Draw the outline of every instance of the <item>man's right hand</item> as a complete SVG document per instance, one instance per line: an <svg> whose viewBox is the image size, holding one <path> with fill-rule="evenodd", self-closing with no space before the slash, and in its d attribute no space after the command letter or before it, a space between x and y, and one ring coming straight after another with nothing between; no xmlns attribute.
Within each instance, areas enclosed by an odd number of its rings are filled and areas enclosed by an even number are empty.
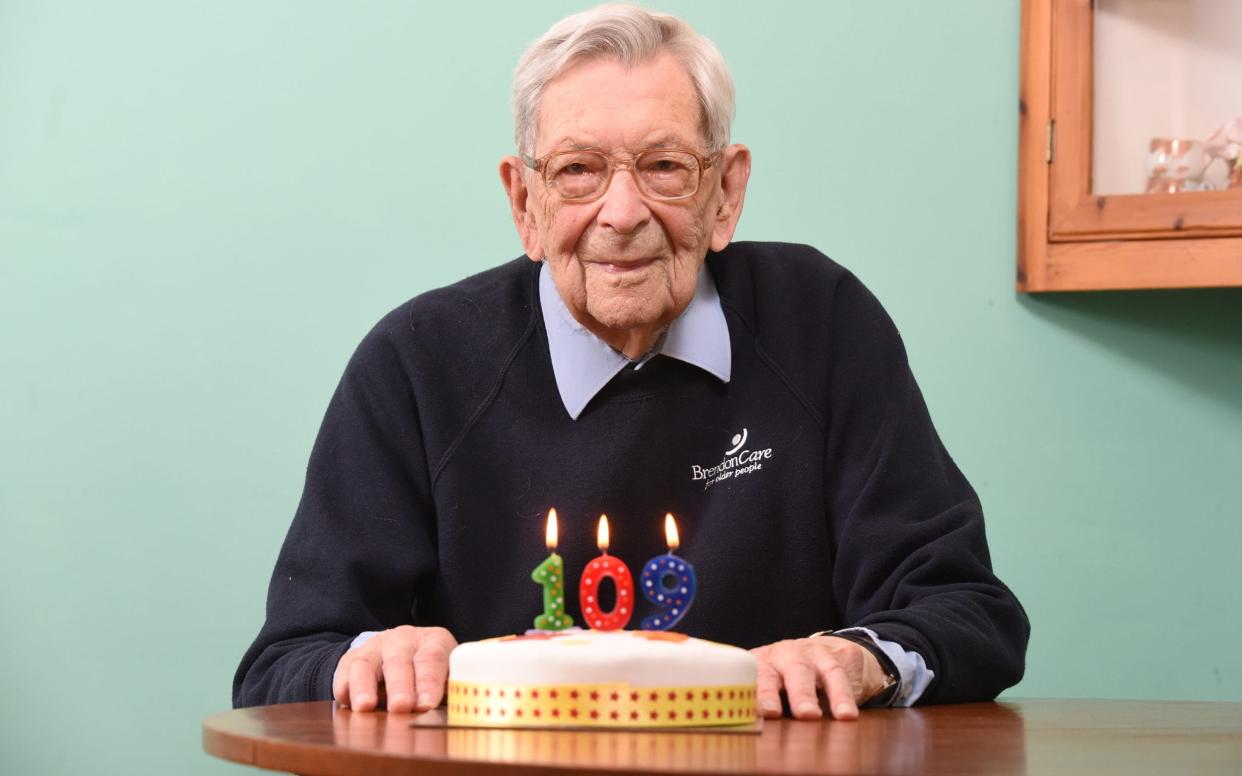
<svg viewBox="0 0 1242 776"><path fill-rule="evenodd" d="M456 640L446 629L438 627L417 627L405 625L377 633L361 645L346 652L339 660L333 684L334 697L338 703L358 711L371 711L382 706L385 696L387 710L395 712L424 711L438 706L443 698L447 678L449 653L457 646Z"/></svg>

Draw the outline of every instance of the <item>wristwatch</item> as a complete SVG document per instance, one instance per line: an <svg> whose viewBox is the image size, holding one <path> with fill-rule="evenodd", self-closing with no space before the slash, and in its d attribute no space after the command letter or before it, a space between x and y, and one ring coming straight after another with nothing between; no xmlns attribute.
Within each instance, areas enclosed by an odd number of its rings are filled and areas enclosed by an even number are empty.
<svg viewBox="0 0 1242 776"><path fill-rule="evenodd" d="M901 683L900 673L892 659L864 632L851 630L841 631L826 630L812 634L811 637L831 636L852 642L865 649L876 658L885 675L885 684L871 697L859 706L876 707L890 706L900 693Z"/></svg>

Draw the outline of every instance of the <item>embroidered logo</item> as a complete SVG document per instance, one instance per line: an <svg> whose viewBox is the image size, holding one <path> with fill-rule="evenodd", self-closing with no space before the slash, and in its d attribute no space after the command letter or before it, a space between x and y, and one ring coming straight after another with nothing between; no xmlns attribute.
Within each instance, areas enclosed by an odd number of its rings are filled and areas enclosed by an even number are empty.
<svg viewBox="0 0 1242 776"><path fill-rule="evenodd" d="M725 480L738 478L762 469L765 461L769 461L773 455L773 448L751 449L746 446L749 437L747 428L743 428L741 432L733 436L720 462L710 466L691 465L692 481L703 481L705 490Z"/></svg>

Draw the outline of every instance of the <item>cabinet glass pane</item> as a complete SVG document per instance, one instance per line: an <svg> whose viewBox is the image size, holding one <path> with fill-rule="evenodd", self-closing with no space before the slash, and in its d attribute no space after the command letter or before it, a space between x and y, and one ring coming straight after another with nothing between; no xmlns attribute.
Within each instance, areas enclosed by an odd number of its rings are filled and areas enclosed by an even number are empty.
<svg viewBox="0 0 1242 776"><path fill-rule="evenodd" d="M1126 194L1153 191L1193 191L1234 187L1242 191L1242 168L1237 159L1242 141L1242 0L1097 0L1094 21L1094 103L1092 161L1092 189L1095 194Z"/></svg>

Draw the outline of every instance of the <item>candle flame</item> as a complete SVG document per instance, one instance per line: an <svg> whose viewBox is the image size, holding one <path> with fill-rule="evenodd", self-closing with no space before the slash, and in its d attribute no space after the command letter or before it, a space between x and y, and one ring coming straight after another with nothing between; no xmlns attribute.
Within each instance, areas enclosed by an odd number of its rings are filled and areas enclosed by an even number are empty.
<svg viewBox="0 0 1242 776"><path fill-rule="evenodd" d="M601 514L598 525L597 534L597 545L601 552L606 553L609 546L610 536L608 521L606 514Z"/></svg>
<svg viewBox="0 0 1242 776"><path fill-rule="evenodd" d="M555 551L558 541L558 532L557 513L554 507L548 511L547 518L545 540L546 545L549 551Z"/></svg>
<svg viewBox="0 0 1242 776"><path fill-rule="evenodd" d="M679 548L679 536L676 524L674 518L671 513L667 513L665 519L665 529L666 539L670 552Z"/></svg>

